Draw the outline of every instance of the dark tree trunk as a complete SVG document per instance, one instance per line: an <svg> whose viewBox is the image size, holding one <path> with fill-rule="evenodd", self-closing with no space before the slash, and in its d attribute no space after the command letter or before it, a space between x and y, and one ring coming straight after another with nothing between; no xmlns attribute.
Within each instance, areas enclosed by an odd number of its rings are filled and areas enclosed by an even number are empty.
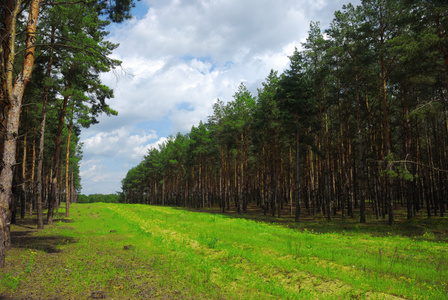
<svg viewBox="0 0 448 300"><path fill-rule="evenodd" d="M70 96L66 95L63 100L63 106L59 118L59 123L56 136L55 149L55 153L53 159L53 163L51 179L50 186L51 186L50 190L50 194L48 206L47 220L48 224L52 224L54 217L54 210L57 203L59 194L58 187L58 179L60 163L59 164L60 158L61 142L62 132L64 124L65 117L67 109L68 99L69 101Z"/></svg>
<svg viewBox="0 0 448 300"><path fill-rule="evenodd" d="M300 180L300 140L299 121L299 117L297 112L295 117L296 119L296 172L295 193L295 207L296 205L295 221L298 222L300 217L300 192L299 188Z"/></svg>

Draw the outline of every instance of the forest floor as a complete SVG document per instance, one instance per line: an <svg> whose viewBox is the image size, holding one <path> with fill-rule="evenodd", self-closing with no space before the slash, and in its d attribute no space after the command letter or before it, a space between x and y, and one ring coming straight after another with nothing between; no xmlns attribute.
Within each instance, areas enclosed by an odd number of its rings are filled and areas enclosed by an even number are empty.
<svg viewBox="0 0 448 300"><path fill-rule="evenodd" d="M211 208L199 212L175 208L143 205L95 203L97 204L72 204L69 218L62 217L65 213L62 208L55 223L38 232L35 218L26 218L11 226L12 248L7 251L6 268L0 271L0 299L246 299L445 299L448 294L448 218L419 218L409 221L399 219L394 227L386 226L387 220L370 218L367 224L334 216L333 220L304 218L296 224L285 210L282 218L267 216L253 207L245 214L219 213L219 209Z"/></svg>

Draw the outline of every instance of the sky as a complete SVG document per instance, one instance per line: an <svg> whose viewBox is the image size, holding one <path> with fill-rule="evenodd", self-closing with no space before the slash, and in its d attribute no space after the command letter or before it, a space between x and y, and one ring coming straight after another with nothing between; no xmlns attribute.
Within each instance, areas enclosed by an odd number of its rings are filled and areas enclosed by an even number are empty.
<svg viewBox="0 0 448 300"><path fill-rule="evenodd" d="M178 132L185 134L201 121L205 122L213 112L212 105L219 99L225 102L231 101L241 82L255 95L272 69L282 73L289 65L289 56L307 39L310 21L319 21L322 29L327 28L332 20L335 12L350 2L344 0L150 0L141 0L132 11L133 18L121 24L109 25L110 34L108 40L121 45L113 52L112 57L122 61L122 67L102 75L102 82L114 90L114 98L109 100L110 107L118 111L118 116L99 116L100 123L83 130L81 134L83 157L80 167L82 194L108 194L121 191L121 182L129 169L139 164L150 148L156 147ZM351 1L355 5L360 1Z"/></svg>

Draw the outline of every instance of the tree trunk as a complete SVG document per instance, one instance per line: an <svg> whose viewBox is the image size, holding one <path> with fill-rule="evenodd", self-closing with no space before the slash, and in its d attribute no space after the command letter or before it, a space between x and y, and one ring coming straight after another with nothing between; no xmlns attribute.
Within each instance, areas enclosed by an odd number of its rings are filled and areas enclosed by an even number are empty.
<svg viewBox="0 0 448 300"><path fill-rule="evenodd" d="M33 210L33 206L35 203L35 167L36 147L36 127L34 127L33 141L32 152L32 160L31 177L30 181L32 186L31 187L31 198L29 202L29 216L32 217Z"/></svg>
<svg viewBox="0 0 448 300"><path fill-rule="evenodd" d="M4 134L4 143L2 157L3 167L0 174L0 268L5 267L5 250L10 244L9 225L8 214L9 216L8 207L12 198L13 167L16 163L16 150L20 115L25 87L29 80L33 69L35 48L34 45L36 40L35 35L40 5L41 0L32 0L29 12L26 33L27 33L25 47L25 58L22 66L22 70L13 84L13 69L15 54L16 22L21 6L21 0L18 0L13 11L10 24L6 24L9 35L8 37L9 52L5 61L6 69L2 74L2 78L4 76L6 91L5 98L9 103L9 109L7 113L6 126Z"/></svg>
<svg viewBox="0 0 448 300"><path fill-rule="evenodd" d="M65 182L66 195L65 204L66 209L65 216L65 217L69 217L70 194L69 183L69 162L70 144L71 134L73 121L71 118L68 133L67 148L66 153L66 163Z"/></svg>
<svg viewBox="0 0 448 300"><path fill-rule="evenodd" d="M358 166L358 170L360 178L359 194L360 196L360 223L366 223L366 219L365 190L365 174L364 170L363 145L363 139L361 129L362 128L361 123L361 113L359 95L359 86L357 70L355 64L355 83L356 95L357 117L357 125L358 147L358 156L359 161Z"/></svg>
<svg viewBox="0 0 448 300"><path fill-rule="evenodd" d="M27 128L25 128L24 140L23 147L22 170L21 176L22 175L21 204L21 212L20 210L21 215L21 219L25 219L27 196L27 187L26 172L26 168L27 148Z"/></svg>
<svg viewBox="0 0 448 300"><path fill-rule="evenodd" d="M71 176L71 199L72 203L76 203L77 201L76 193L75 189L74 176L72 171Z"/></svg>
<svg viewBox="0 0 448 300"><path fill-rule="evenodd" d="M66 115L68 101L70 97L69 95L66 95L63 100L63 106L60 115L59 119L59 123L56 136L55 148L55 152L53 160L53 164L51 180L51 184L49 201L47 219L48 224L53 224L54 214L54 209L56 204L57 204L59 192L58 189L58 179L60 163L59 164L60 158L61 142L62 132L64 124L65 115Z"/></svg>
<svg viewBox="0 0 448 300"><path fill-rule="evenodd" d="M45 134L46 121L47 113L47 107L49 88L48 86L45 86L43 96L42 112L40 132L39 148L38 161L37 173L35 185L36 192L35 193L37 197L36 201L37 211L37 225L38 229L44 229L43 218L43 203L42 199L43 195L42 180L44 148ZM49 62L48 63L46 73L46 78L50 78L51 74L52 67L53 61L53 47L55 40L54 36L55 32L55 27L52 27L51 31L50 52Z"/></svg>
<svg viewBox="0 0 448 300"><path fill-rule="evenodd" d="M300 192L299 188L300 180L300 159L299 161L300 155L299 151L300 149L300 142L299 121L299 116L297 112L296 114L296 165L296 171L295 192L295 207L296 205L295 221L297 222L299 221L300 213Z"/></svg>
<svg viewBox="0 0 448 300"><path fill-rule="evenodd" d="M243 149L243 133L240 133L240 139L238 142L237 158L236 162L237 178L237 210L240 215L243 211L243 203L242 205L243 197L243 192L242 190L243 186L242 182L243 172L243 160L242 155Z"/></svg>

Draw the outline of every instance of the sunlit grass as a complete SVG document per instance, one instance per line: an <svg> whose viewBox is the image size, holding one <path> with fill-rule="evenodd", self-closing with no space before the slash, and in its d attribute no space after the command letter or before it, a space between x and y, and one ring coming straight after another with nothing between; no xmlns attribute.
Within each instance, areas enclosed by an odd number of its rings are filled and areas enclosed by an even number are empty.
<svg viewBox="0 0 448 300"><path fill-rule="evenodd" d="M448 290L448 254L446 244L430 237L406 237L392 234L374 237L364 230L347 231L343 230L321 233L306 229L293 229L275 224L226 217L221 215L191 212L172 208L141 205L99 204L77 204L72 207L72 222L60 222L34 235L55 245L51 252L41 244L35 243L8 251L6 272L0 275L0 294L6 295L43 297L47 296L68 295L73 299L85 299L97 291L104 291L108 297L120 299L154 298L159 297L177 298L281 299L342 299L346 298L389 299L396 297L410 299L444 299ZM36 287L42 287L46 294L36 294Z"/></svg>

